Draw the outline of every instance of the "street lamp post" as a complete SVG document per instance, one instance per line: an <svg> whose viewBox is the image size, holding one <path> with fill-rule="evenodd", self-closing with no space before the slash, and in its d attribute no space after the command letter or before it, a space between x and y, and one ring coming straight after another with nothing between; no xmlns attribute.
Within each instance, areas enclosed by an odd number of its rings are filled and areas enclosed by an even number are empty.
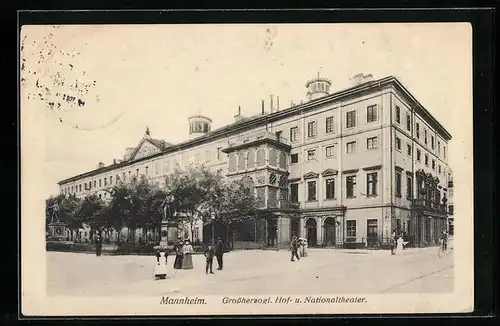
<svg viewBox="0 0 500 326"><path fill-rule="evenodd" d="M215 214L213 211L211 214L211 222L212 228L211 226L212 231L211 238L212 245L216 244L215 243Z"/></svg>

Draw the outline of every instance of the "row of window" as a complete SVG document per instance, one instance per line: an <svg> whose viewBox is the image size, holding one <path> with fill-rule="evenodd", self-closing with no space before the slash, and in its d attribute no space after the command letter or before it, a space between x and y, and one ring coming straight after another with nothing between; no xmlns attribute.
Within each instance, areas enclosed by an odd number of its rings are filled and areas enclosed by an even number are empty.
<svg viewBox="0 0 500 326"><path fill-rule="evenodd" d="M400 138L396 136L396 149L400 151L402 150L402 146L401 144L402 142ZM416 153L416 158L418 162L421 162L422 156L421 150L417 148ZM412 155L412 146L411 144L407 144L407 154L410 158ZM424 158L424 162L425 166L429 167L429 155L425 153ZM436 168L436 160L432 159L431 164L433 170L437 169ZM438 174L445 173L442 169L441 165L438 164Z"/></svg>
<svg viewBox="0 0 500 326"><path fill-rule="evenodd" d="M406 129L411 133L412 129L411 128L412 123L411 122L411 116L407 112L406 117ZM400 124L401 122L401 111L399 106L396 106L395 111L396 109L396 123ZM416 122L415 128L416 126L415 134L416 138L420 141L420 124ZM423 140L425 145L428 145L428 133L427 129L423 128L424 130ZM431 135L431 141L430 143L432 150L435 150L436 143L435 139L433 135ZM437 140L437 144L438 156L441 157L441 142ZM443 152L443 158L446 159L446 148L443 144L442 148Z"/></svg>
<svg viewBox="0 0 500 326"><path fill-rule="evenodd" d="M233 154L229 156L229 172L234 172L238 170L252 169L256 167L261 167L266 165L266 154L264 149L258 149L255 155L253 150L249 150L247 153L241 152L237 154ZM272 166L278 166L282 168L286 169L287 165L287 158L285 153L278 151L274 149L269 149L268 154L268 164Z"/></svg>
<svg viewBox="0 0 500 326"><path fill-rule="evenodd" d="M377 105L372 105L367 107L367 113L366 115L367 119L367 123L374 122L378 120L378 112ZM351 128L355 127L357 123L356 118L356 110L353 110L346 112L346 128ZM334 116L330 116L325 118L325 134L335 133L335 127ZM317 137L317 130L318 130L316 121L311 121L307 123L307 138L313 138ZM290 141L293 142L298 141L299 137L299 126L294 127L290 128ZM281 135L281 131L277 131L277 135Z"/></svg>
<svg viewBox="0 0 500 326"><path fill-rule="evenodd" d="M376 197L378 194L378 172L371 172L366 174L366 192L358 194L368 197ZM354 198L358 195L357 182L358 176L354 175L345 176L345 182L346 198ZM325 199L327 200L335 199L335 177L324 179ZM306 182L307 192L307 201L314 201L318 200L317 193L318 182L315 180L311 180ZM395 186L396 184L395 195L398 197L402 197L402 175L401 171L396 171L395 176ZM290 200L293 202L298 202L299 187L299 183L292 183L290 186ZM413 179L411 175L407 175L406 190L406 195L409 200L413 197Z"/></svg>

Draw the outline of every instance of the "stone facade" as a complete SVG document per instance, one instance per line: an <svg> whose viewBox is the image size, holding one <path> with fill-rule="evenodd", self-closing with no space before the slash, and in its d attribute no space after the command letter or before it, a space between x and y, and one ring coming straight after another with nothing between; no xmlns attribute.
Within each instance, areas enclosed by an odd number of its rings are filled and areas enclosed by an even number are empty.
<svg viewBox="0 0 500 326"><path fill-rule="evenodd" d="M106 188L117 182L127 182L133 176L145 175L152 181L164 187L164 177L177 166L181 167L190 164L203 164L215 170L222 170L229 178L245 178L254 188L262 209L259 218L265 222L265 228L257 221L252 234L255 241L271 246L286 246L293 235L307 238L311 246L376 246L387 242L394 228L407 233L414 246L434 244L441 228L446 227L447 211L442 200L449 197L449 183L452 173L448 165L448 142L452 137L418 102L395 77L388 77L377 80L368 79L340 92L318 96L312 94L316 89L308 88L309 101L280 111L264 112L260 115L246 118L239 113L232 125L212 131L209 125L202 129L209 131L181 144L174 145L151 138L149 130L134 150L130 151L122 161L59 182L62 194L74 193L81 197L94 192L107 199ZM424 191L417 182L417 171L433 179L433 186ZM329 92L331 81L318 77L317 85L328 83L323 87L317 87L319 93ZM202 236L207 233L200 221L197 228L200 241L208 241ZM204 123L211 123L206 117Z"/></svg>

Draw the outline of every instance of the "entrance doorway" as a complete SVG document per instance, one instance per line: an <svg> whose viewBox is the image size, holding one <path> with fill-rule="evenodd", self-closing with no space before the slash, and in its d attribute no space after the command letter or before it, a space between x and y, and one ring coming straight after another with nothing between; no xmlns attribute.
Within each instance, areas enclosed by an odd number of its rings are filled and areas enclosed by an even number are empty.
<svg viewBox="0 0 500 326"><path fill-rule="evenodd" d="M315 219L313 218L309 218L306 222L307 236L308 246L312 247L317 246L317 223Z"/></svg>
<svg viewBox="0 0 500 326"><path fill-rule="evenodd" d="M267 221L267 246L271 246L272 247L276 245L277 243L277 218L268 218Z"/></svg>
<svg viewBox="0 0 500 326"><path fill-rule="evenodd" d="M290 239L294 236L298 237L296 238L300 237L300 219L298 218L291 218L290 221Z"/></svg>
<svg viewBox="0 0 500 326"><path fill-rule="evenodd" d="M335 246L336 244L336 225L335 218L331 217L329 217L325 220L324 225L324 233L325 231L324 240L324 245L327 246Z"/></svg>
<svg viewBox="0 0 500 326"><path fill-rule="evenodd" d="M373 247L377 246L378 242L378 220L376 219L368 219L367 222L367 247Z"/></svg>

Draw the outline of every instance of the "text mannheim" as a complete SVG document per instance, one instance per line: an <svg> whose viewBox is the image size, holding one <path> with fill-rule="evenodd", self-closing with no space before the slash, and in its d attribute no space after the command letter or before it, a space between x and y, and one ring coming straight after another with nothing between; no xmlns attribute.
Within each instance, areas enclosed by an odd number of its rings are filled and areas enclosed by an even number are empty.
<svg viewBox="0 0 500 326"><path fill-rule="evenodd" d="M127 149L124 157L107 166L101 163L96 169L59 182L61 194L83 197L94 192L104 199L110 196L107 189L118 182L128 182L134 176L144 176L164 187L165 177L177 166L181 168L190 164L202 164L215 170L221 169L227 177L244 179L252 184L261 210L256 220L237 232L237 241L257 243L271 247L287 245L293 235L307 238L310 246L324 246L354 248L379 245L387 242L394 228L407 233L414 246L436 245L442 229L447 227L447 221L452 222L452 172L448 164L450 135L438 121L424 108L396 78L391 76L376 80L369 75L358 74L353 79L353 84L350 88L330 94L331 81L319 77L306 82L307 98L303 103L279 110L279 101L266 110L262 101L262 114L245 118L239 111L233 124L212 131L210 118L200 115L189 118L190 140L176 145L152 138L148 129L136 147ZM211 226L198 222L192 237L202 242L210 241ZM169 239L192 235L181 225L166 225Z"/></svg>

